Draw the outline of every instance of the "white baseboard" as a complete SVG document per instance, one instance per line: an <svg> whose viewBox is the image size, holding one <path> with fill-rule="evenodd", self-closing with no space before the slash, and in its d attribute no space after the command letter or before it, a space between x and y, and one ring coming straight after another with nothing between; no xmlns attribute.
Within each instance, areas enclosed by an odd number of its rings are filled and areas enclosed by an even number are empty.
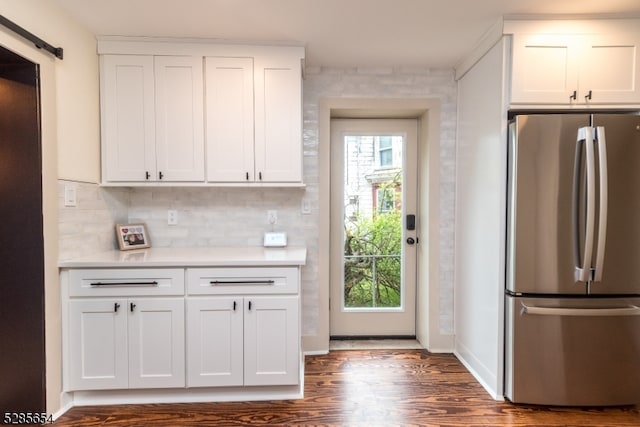
<svg viewBox="0 0 640 427"><path fill-rule="evenodd" d="M500 401L504 400L504 396L498 390L499 386L496 385L497 381L497 377L488 369L463 345L457 341L456 345L456 349L453 353L458 359L480 384L494 400Z"/></svg>

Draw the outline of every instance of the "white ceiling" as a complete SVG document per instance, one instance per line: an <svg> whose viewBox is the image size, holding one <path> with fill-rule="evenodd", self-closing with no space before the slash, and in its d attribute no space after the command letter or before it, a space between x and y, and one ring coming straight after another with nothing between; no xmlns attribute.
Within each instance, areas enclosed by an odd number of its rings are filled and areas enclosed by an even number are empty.
<svg viewBox="0 0 640 427"><path fill-rule="evenodd" d="M226 41L299 45L306 47L306 62L307 66L368 67L381 67L393 65L446 68L452 67L469 52L483 34L504 15L536 14L571 15L603 14L609 17L640 17L640 0L51 0L59 4L93 33L103 35L208 38Z"/></svg>

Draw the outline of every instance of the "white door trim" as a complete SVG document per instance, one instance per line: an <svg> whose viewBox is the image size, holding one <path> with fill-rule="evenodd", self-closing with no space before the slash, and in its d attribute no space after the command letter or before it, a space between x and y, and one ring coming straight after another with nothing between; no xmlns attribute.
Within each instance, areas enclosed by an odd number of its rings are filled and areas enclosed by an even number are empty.
<svg viewBox="0 0 640 427"><path fill-rule="evenodd" d="M439 275L440 253L440 199L439 195L440 181L440 124L441 101L437 99L411 98L395 99L345 98L322 98L319 104L318 117L319 147L318 156L318 173L319 209L321 213L318 226L318 294L312 297L317 299L318 320L315 335L303 336L303 349L308 354L329 352L329 282L330 260L329 220L330 202L330 121L332 117L352 118L373 117L400 118L418 118L420 123L419 134L420 145L419 150L419 210L430 219L421 223L419 231L423 243L418 256L418 290L416 321L416 336L423 346L432 352L453 350L453 336L440 333Z"/></svg>

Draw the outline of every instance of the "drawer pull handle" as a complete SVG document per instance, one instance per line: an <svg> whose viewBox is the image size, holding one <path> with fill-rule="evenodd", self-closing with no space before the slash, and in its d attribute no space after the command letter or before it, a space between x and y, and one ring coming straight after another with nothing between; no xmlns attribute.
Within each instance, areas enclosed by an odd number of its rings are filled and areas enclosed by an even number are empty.
<svg viewBox="0 0 640 427"><path fill-rule="evenodd" d="M520 312L522 314L556 316L578 316L583 317L606 316L636 316L640 315L640 307L634 306L611 308L565 308L561 307L557 308L553 307L542 307L528 306L523 303Z"/></svg>
<svg viewBox="0 0 640 427"><path fill-rule="evenodd" d="M131 304L130 302L130 311L133 312L134 312L135 307L136 309L136 304L132 302Z"/></svg>
<svg viewBox="0 0 640 427"><path fill-rule="evenodd" d="M104 286L157 286L159 283L156 281L151 281L147 282L97 282L91 283L91 286L95 286L97 287Z"/></svg>
<svg viewBox="0 0 640 427"><path fill-rule="evenodd" d="M271 285L276 282L273 280L257 280L253 281L241 280L236 281L216 280L208 282L212 285Z"/></svg>
<svg viewBox="0 0 640 427"><path fill-rule="evenodd" d="M117 314L119 307L120 309L120 304L116 302L115 304L114 302L114 312L116 312Z"/></svg>

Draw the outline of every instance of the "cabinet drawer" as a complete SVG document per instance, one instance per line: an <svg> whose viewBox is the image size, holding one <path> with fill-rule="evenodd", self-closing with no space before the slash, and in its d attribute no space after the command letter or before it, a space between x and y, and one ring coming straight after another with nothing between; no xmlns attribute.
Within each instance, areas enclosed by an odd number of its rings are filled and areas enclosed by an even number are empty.
<svg viewBox="0 0 640 427"><path fill-rule="evenodd" d="M184 269L165 269L161 268L151 269L140 269L131 268L127 269L75 269L69 270L69 296L89 296L93 297L101 296L178 295L184 295Z"/></svg>
<svg viewBox="0 0 640 427"><path fill-rule="evenodd" d="M206 295L217 294L221 295L234 294L297 294L299 285L299 273L296 267L286 268L243 268L237 267L235 268L196 268L187 270L187 287L189 295Z"/></svg>

